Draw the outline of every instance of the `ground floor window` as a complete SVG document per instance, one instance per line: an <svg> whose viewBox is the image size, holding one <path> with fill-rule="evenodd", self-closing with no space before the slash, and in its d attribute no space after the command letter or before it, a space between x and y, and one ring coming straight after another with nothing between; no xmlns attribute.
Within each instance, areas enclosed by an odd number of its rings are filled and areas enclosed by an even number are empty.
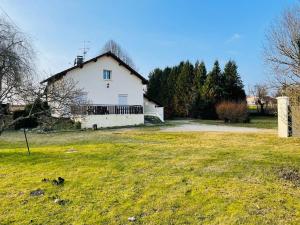
<svg viewBox="0 0 300 225"><path fill-rule="evenodd" d="M126 94L119 94L118 97L118 104L121 105L128 105L128 95Z"/></svg>

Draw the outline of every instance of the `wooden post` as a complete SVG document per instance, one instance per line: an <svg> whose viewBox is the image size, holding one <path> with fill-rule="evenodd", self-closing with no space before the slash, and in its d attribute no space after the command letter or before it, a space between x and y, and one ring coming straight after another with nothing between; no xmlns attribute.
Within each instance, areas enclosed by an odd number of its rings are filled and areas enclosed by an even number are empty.
<svg viewBox="0 0 300 225"><path fill-rule="evenodd" d="M30 155L30 151L28 142L26 133L26 129L24 128L23 132L24 130L24 134L26 142L28 153L28 155Z"/></svg>

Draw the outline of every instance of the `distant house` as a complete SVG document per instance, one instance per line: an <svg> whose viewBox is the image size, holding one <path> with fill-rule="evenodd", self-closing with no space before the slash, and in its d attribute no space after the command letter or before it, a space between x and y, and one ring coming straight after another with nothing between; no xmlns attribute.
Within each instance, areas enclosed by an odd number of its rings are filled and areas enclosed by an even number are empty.
<svg viewBox="0 0 300 225"><path fill-rule="evenodd" d="M272 107L270 108L276 107L277 102L276 98L270 96L266 96L262 101L262 103L263 103L268 107ZM247 96L246 101L247 101L247 105L250 106L255 106L257 105L258 97L256 96Z"/></svg>
<svg viewBox="0 0 300 225"><path fill-rule="evenodd" d="M256 104L258 98L255 96L247 96L246 101L247 101L247 105L250 106L256 106L257 102Z"/></svg>
<svg viewBox="0 0 300 225"><path fill-rule="evenodd" d="M144 77L124 62L111 52L107 52L84 62L78 57L76 65L52 76L41 82L51 85L63 78L68 77L72 78L77 84L79 89L83 89L86 93L86 97L89 103L86 107L86 111L81 115L73 113L72 118L80 121L83 128L92 128L95 124L98 127L103 127L126 126L143 124L145 115L157 116L162 121L164 120L163 113L163 108L156 102L148 98L144 93L144 87L148 82Z"/></svg>

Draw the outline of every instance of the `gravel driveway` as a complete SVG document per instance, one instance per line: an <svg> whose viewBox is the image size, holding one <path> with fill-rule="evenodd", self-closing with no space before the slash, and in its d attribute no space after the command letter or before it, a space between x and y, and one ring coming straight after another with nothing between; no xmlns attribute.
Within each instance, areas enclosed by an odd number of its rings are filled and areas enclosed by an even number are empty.
<svg viewBox="0 0 300 225"><path fill-rule="evenodd" d="M195 131L203 131L208 132L206 131L219 132L256 132L254 133L261 132L275 132L275 130L271 129L250 128L245 127L241 127L216 125L201 124L199 123L187 122L187 123L175 125L174 127L166 127L161 129L161 131L166 132L176 132Z"/></svg>

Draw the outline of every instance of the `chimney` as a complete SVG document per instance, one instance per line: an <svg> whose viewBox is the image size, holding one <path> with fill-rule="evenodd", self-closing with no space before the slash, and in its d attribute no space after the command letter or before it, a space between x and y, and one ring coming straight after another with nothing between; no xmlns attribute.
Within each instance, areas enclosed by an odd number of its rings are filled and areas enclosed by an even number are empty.
<svg viewBox="0 0 300 225"><path fill-rule="evenodd" d="M74 65L79 66L83 63L83 56L77 56L74 62Z"/></svg>

